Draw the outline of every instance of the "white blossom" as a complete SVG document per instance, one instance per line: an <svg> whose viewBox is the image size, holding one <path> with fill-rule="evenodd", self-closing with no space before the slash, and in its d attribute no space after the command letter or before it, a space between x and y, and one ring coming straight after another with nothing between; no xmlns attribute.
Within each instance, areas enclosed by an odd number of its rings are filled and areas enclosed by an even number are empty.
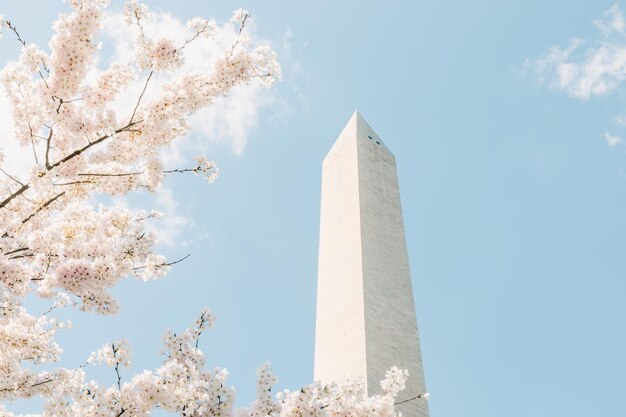
<svg viewBox="0 0 626 417"><path fill-rule="evenodd" d="M122 339L110 344L108 343L104 345L96 351L91 354L88 360L88 363L100 363L110 367L114 367L118 365L121 365L127 368L130 366L131 358L129 342L125 339Z"/></svg>
<svg viewBox="0 0 626 417"><path fill-rule="evenodd" d="M231 22L236 23L242 24L250 15L249 11L242 8L239 8L233 12L233 14L231 18Z"/></svg>
<svg viewBox="0 0 626 417"><path fill-rule="evenodd" d="M409 375L407 370L403 370L393 366L386 372L385 377L381 382L381 387L384 393L388 394L394 397L401 391L405 390L405 385Z"/></svg>
<svg viewBox="0 0 626 417"><path fill-rule="evenodd" d="M148 8L145 4L141 4L136 0L128 0L125 5L124 11L125 13L127 23L130 24L140 21L143 19L149 18L150 12Z"/></svg>
<svg viewBox="0 0 626 417"><path fill-rule="evenodd" d="M195 32L196 35L201 35L207 38L213 38L217 29L217 26L214 20L209 20L199 17L195 17L187 22L187 27Z"/></svg>

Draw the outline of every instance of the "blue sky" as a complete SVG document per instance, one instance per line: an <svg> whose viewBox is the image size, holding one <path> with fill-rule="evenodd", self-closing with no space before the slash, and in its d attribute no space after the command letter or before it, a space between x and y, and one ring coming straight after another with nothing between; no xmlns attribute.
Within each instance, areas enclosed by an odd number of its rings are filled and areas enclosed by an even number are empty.
<svg viewBox="0 0 626 417"><path fill-rule="evenodd" d="M278 388L296 389L312 380L321 161L356 107L396 155L425 369L432 416L609 417L626 415L623 376L626 372L626 244L626 156L623 142L606 139L626 136L621 116L625 109L621 66L611 67L606 91L585 97L576 80L595 72L582 64L604 46L611 46L607 59L619 61L626 39L620 31L607 35L594 21L616 17L603 14L616 3L605 1L473 1L315 2L150 0L146 4L184 19L199 15L225 21L238 6L250 9L256 17L256 35L273 43L284 69L283 81L273 90L241 98L256 108L256 120L235 140L230 129L194 135L221 167L221 178L210 186L198 179L171 178L167 182L169 208L192 220L171 223L175 240L161 250L173 259L192 253L165 279L148 283L126 280L117 289L123 309L116 318L73 315L74 329L59 335L65 351L63 364L78 365L104 342L128 336L136 352L133 372L156 367L163 328L184 329L205 304L217 314L217 328L203 336L202 347L211 365L229 368L240 406L253 400L255 369L268 359L279 378ZM59 1L39 0L27 2L2 1L0 11L15 22L25 38L45 45L53 18L65 6ZM18 51L8 35L0 42L0 62L11 58ZM570 84L557 75L572 63L581 65ZM564 50L579 38L579 48L559 61L552 52ZM113 383L113 376L93 369L93 376ZM14 409L27 411L30 405L19 403Z"/></svg>

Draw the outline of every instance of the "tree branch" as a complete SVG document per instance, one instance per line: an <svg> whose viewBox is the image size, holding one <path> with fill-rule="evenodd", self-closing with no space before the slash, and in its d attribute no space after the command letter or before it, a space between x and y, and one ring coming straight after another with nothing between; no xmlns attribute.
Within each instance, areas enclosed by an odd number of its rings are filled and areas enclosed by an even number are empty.
<svg viewBox="0 0 626 417"><path fill-rule="evenodd" d="M408 399L400 401L394 403L394 405L398 405L406 403L421 398L428 399L429 394L427 393L421 393L417 395Z"/></svg>
<svg viewBox="0 0 626 417"><path fill-rule="evenodd" d="M37 164L39 164L38 157L36 152L34 140L34 136L32 128L30 123L28 123L28 125L30 136L32 148L35 160Z"/></svg>
<svg viewBox="0 0 626 417"><path fill-rule="evenodd" d="M121 377L119 371L119 362L116 361L115 370L117 377L117 382L118 390L122 391L121 390ZM115 345L116 344L112 343L112 347L113 353L114 358L117 358L117 353L115 349Z"/></svg>
<svg viewBox="0 0 626 417"><path fill-rule="evenodd" d="M34 387L42 385L53 381L53 379L50 379L31 385L31 387Z"/></svg>
<svg viewBox="0 0 626 417"><path fill-rule="evenodd" d="M12 180L19 184L19 185L23 186L24 184L20 181L9 174L5 171L3 170L5 169L0 168L0 171L3 173Z"/></svg>
<svg viewBox="0 0 626 417"><path fill-rule="evenodd" d="M44 209L50 205L65 194L65 192L61 192L47 201L42 205L34 212L29 216L21 221L22 224L24 224Z"/></svg>
<svg viewBox="0 0 626 417"><path fill-rule="evenodd" d="M50 165L50 166L47 170L51 170L56 167L68 161L81 154L93 146L98 144L111 137L111 135L104 135L92 142L90 142L86 145L79 149L74 151L55 163ZM116 130L115 129L115 134L123 132L134 125L142 122L138 121L136 122L130 122L125 126Z"/></svg>
<svg viewBox="0 0 626 417"><path fill-rule="evenodd" d="M164 174L175 173L197 172L199 171L199 168L197 167L195 168L177 169L168 170L164 170L163 172Z"/></svg>
<svg viewBox="0 0 626 417"><path fill-rule="evenodd" d="M133 172L129 173L80 173L76 175L81 176L85 176L104 177L116 177L131 176L143 174L143 172Z"/></svg>
<svg viewBox="0 0 626 417"><path fill-rule="evenodd" d="M49 134L46 140L45 162L46 169L50 170L51 168L50 164L49 163L49 153L51 145L51 141L53 133L53 131L52 127L50 127Z"/></svg>
<svg viewBox="0 0 626 417"><path fill-rule="evenodd" d="M130 124L132 123L137 111L143 97L147 89L148 84L154 72L155 71L150 71L150 72L145 83L142 91L139 97L129 121L129 125Z"/></svg>
<svg viewBox="0 0 626 417"><path fill-rule="evenodd" d="M17 29L9 20L5 20L6 26L12 31L13 31L16 36L18 42L24 47L26 47L26 43L21 37ZM41 72L42 71L38 71L39 74L47 89L48 88L49 90L49 87L45 78ZM49 73L49 72L45 65L45 62L42 61L45 70Z"/></svg>
<svg viewBox="0 0 626 417"><path fill-rule="evenodd" d="M26 43L21 37L15 26L9 20L5 20L6 26L12 31L13 31L16 36L18 42L22 44L22 46L26 46Z"/></svg>
<svg viewBox="0 0 626 417"><path fill-rule="evenodd" d="M167 262L157 265L156 264L156 268L162 268L160 267L170 266L181 262L191 256L191 254L188 254L185 256L184 257L172 262ZM133 271L142 269L147 268L147 265L143 265L145 266L136 267L132 268Z"/></svg>
<svg viewBox="0 0 626 417"><path fill-rule="evenodd" d="M4 253L3 255L7 256L13 254L23 251L31 249L27 247L23 247Z"/></svg>
<svg viewBox="0 0 626 417"><path fill-rule="evenodd" d="M231 50L229 56L232 56L236 47L239 43L241 36L242 33L245 27L247 19L251 16L248 12L244 17L241 23L241 25L238 32L237 38L233 45L232 44Z"/></svg>
<svg viewBox="0 0 626 417"><path fill-rule="evenodd" d="M4 207L11 201L16 197L20 195L30 188L30 184L24 184L18 190L11 194L1 202L0 203L0 208Z"/></svg>

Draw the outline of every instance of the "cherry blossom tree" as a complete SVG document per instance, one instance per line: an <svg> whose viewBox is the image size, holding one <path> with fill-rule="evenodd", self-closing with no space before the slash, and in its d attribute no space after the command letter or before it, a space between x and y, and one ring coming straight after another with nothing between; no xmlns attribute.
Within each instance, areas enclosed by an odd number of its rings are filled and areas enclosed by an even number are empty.
<svg viewBox="0 0 626 417"><path fill-rule="evenodd" d="M251 14L238 9L230 20L239 36L208 73L182 71L186 47L193 42L211 42L217 23L198 17L188 21L189 38L180 45L166 38L150 38L143 29L151 14L146 6L130 0L125 5L126 23L136 30L135 55L133 62L113 62L101 70L94 61L99 48L96 40L109 0L70 0L71 11L57 18L48 51L26 41L11 20L0 15L0 35L14 37L21 45L20 57L0 71L0 83L12 106L14 133L10 139L32 152L34 163L28 172L10 172L4 163L20 155L0 155L0 399L4 401L37 397L43 399L43 416L147 416L156 408L188 416L372 416L395 416L394 399L405 383L407 372L391 368L382 384L382 394L366 397L362 381L349 379L335 384L316 383L293 392L270 393L275 380L267 363L258 370L257 399L246 409L233 410L235 391L228 386L226 369L207 369L197 341L204 330L214 325L214 317L206 308L191 327L179 333L165 332L163 364L154 371L144 371L123 382L119 371L131 363L131 350L127 340L112 341L91 354L82 367L42 370L42 364L58 362L63 351L55 340L56 332L70 325L53 318L55 309L75 308L88 314L116 314L119 304L109 291L123 278L134 277L145 281L163 277L175 262L154 253L156 239L145 224L158 218L160 213L132 210L104 204L101 195L124 196L140 188L157 193L165 174L192 172L212 182L218 174L215 164L202 156L189 168L165 167L160 152L190 131L189 116L237 87L259 82L268 87L281 76L275 54L267 45L253 48L246 27ZM113 368L116 378L110 386L86 379L85 367L96 363ZM122 112L113 105L116 97L126 93L134 81L143 85L129 112ZM36 316L25 309L24 298L30 294L53 301L50 311ZM14 415L0 406L0 415Z"/></svg>

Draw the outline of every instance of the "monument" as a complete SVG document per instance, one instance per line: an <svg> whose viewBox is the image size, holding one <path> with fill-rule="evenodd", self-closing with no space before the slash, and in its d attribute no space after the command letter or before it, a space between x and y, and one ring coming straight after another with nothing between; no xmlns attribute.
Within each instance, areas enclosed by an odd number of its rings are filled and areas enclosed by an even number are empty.
<svg viewBox="0 0 626 417"><path fill-rule="evenodd" d="M314 379L326 382L339 380L347 375L364 377L368 396L380 392L379 383L388 368L395 366L410 371L406 389L398 395L398 402L426 392L404 229L395 161L395 157L359 113L355 112L323 161L315 350ZM423 398L402 403L398 408L405 417L428 417L428 404Z"/></svg>

